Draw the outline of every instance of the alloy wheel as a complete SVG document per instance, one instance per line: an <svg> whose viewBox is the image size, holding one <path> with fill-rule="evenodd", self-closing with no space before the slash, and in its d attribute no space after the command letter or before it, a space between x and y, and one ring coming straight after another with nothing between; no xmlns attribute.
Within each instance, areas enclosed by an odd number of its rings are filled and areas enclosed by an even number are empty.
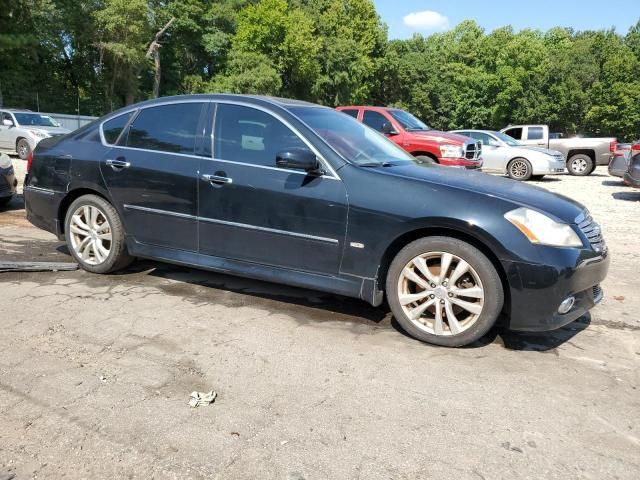
<svg viewBox="0 0 640 480"><path fill-rule="evenodd" d="M113 239L111 227L104 213L98 208L92 205L82 205L73 213L70 223L70 237L71 245L77 255L84 262L90 265L96 265L100 264L106 260L110 253Z"/></svg>
<svg viewBox="0 0 640 480"><path fill-rule="evenodd" d="M528 171L528 167L526 163L521 160L516 160L511 163L510 170L511 175L515 178L522 178L526 177Z"/></svg>
<svg viewBox="0 0 640 480"><path fill-rule="evenodd" d="M431 252L413 258L403 269L398 282L398 297L402 308L408 319L421 330L433 335L446 336L457 335L469 329L476 323L482 312L484 304L484 289L478 273L463 259L448 252Z"/></svg>

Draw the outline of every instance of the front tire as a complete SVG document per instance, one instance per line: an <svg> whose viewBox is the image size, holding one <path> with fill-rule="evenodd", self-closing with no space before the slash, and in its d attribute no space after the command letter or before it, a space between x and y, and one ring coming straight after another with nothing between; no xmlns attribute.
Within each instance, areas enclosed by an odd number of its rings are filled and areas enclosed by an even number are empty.
<svg viewBox="0 0 640 480"><path fill-rule="evenodd" d="M527 159L523 158L515 158L510 161L508 165L507 170L508 176L512 179L519 181L526 181L530 179L532 175L532 167L530 163Z"/></svg>
<svg viewBox="0 0 640 480"><path fill-rule="evenodd" d="M25 160L27 160L31 152L31 148L27 140L23 138L22 138L20 139L19 139L16 145L16 151L20 159Z"/></svg>
<svg viewBox="0 0 640 480"><path fill-rule="evenodd" d="M104 199L96 195L85 195L75 200L68 209L65 220L65 231L68 248L72 255L83 269L93 273L105 274L125 268L133 261L133 257L129 256L126 247L123 225L114 207Z"/></svg>
<svg viewBox="0 0 640 480"><path fill-rule="evenodd" d="M391 263L386 280L387 299L395 318L407 333L416 339L432 344L450 347L458 347L474 342L486 334L495 323L503 307L504 293L501 280L491 261L476 247L455 238L438 236L424 238L414 241L402 249Z"/></svg>
<svg viewBox="0 0 640 480"><path fill-rule="evenodd" d="M592 159L588 155L584 154L576 154L569 158L567 162L567 168L570 174L576 176L586 176L592 173L595 169L595 165Z"/></svg>

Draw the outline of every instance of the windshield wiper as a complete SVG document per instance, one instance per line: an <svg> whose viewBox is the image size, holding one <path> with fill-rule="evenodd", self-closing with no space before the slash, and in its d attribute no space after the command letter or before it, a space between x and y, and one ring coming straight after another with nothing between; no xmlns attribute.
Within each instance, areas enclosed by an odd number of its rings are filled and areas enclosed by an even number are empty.
<svg viewBox="0 0 640 480"><path fill-rule="evenodd" d="M376 162L364 163L358 164L359 166L364 167L388 167L393 166L393 163L386 161L384 162Z"/></svg>

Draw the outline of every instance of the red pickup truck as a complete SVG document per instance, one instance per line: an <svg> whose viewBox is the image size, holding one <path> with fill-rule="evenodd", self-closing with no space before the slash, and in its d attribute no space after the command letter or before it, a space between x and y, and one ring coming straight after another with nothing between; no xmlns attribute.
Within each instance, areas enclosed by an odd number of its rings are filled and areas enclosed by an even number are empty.
<svg viewBox="0 0 640 480"><path fill-rule="evenodd" d="M433 130L413 115L403 110L391 108L362 106L341 106L336 109L349 115L389 137L392 141L420 160L430 163L437 163L448 166L456 166L475 169L482 167L481 150L481 144L472 138L456 134Z"/></svg>

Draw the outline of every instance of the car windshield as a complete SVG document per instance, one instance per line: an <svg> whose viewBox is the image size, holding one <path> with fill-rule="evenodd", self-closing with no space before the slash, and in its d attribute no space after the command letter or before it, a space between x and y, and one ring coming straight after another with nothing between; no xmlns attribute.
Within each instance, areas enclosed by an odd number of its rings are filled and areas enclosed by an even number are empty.
<svg viewBox="0 0 640 480"><path fill-rule="evenodd" d="M407 131L427 131L432 129L419 119L413 115L405 111L401 110L390 110L389 112L392 117L401 124L402 127Z"/></svg>
<svg viewBox="0 0 640 480"><path fill-rule="evenodd" d="M55 127L59 126L50 116L33 113L13 113L19 125L24 126L38 126Z"/></svg>
<svg viewBox="0 0 640 480"><path fill-rule="evenodd" d="M416 162L415 158L410 155L381 134L357 121L352 117L328 108L307 106L290 107L290 111L304 122L346 160L361 166L386 166L395 164L399 162Z"/></svg>
<svg viewBox="0 0 640 480"><path fill-rule="evenodd" d="M491 132L491 134L495 136L505 143L510 146L522 146L525 145L510 136L506 134L499 132Z"/></svg>

